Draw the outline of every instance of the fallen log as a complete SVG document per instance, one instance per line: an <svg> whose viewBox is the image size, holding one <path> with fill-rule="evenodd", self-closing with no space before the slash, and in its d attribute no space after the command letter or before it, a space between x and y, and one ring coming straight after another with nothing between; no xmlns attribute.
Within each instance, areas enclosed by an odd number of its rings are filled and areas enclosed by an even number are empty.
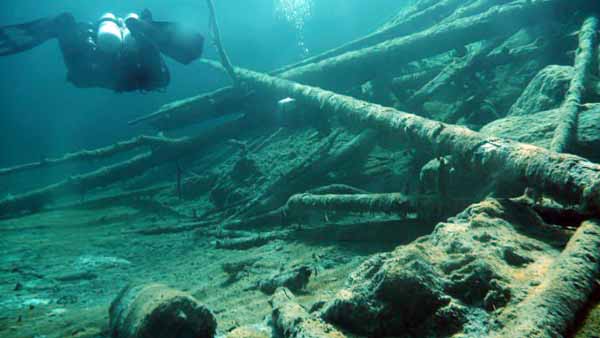
<svg viewBox="0 0 600 338"><path fill-rule="evenodd" d="M237 135L244 128L246 121L243 117L226 122L219 126L194 137L190 137L171 141L151 151L134 157L125 161L98 169L92 172L70 177L60 182L32 191L0 200L0 217L4 217L21 212L34 212L62 198L75 194L82 194L93 189L107 186L116 182L138 176L150 169L188 155L215 143L216 140L225 140Z"/></svg>
<svg viewBox="0 0 600 338"><path fill-rule="evenodd" d="M72 153L68 153L58 158L53 158L43 159L40 161L16 166L8 168L0 169L0 176L5 176L36 169L49 168L68 163L82 161L94 161L109 158L118 154L136 149L142 147L148 147L153 148L177 142L178 140L161 137L139 136L129 140L119 142L109 146L92 150L84 150Z"/></svg>
<svg viewBox="0 0 600 338"><path fill-rule="evenodd" d="M414 33L432 26L438 22L440 18L447 17L459 7L464 5L465 0L442 0L434 3L430 3L419 11L413 12L408 15L404 15L400 18L376 31L368 35L317 55L302 60L302 61L283 67L272 72L271 75L278 75L295 68L322 61L349 52L369 47L388 40L394 38Z"/></svg>
<svg viewBox="0 0 600 338"><path fill-rule="evenodd" d="M405 143L422 151L427 151L439 156L452 154L468 169L487 174L493 179L508 182L523 191L527 187L532 187L558 201L572 205L579 204L583 210L600 214L600 165L592 163L583 158L571 155L557 153L541 148L504 139L486 136L463 127L446 124L378 105L369 103L321 89L304 85L243 69L237 68L236 72L240 78L256 90L294 98L304 105L320 108L323 112L336 117L354 127L371 128L397 137L399 143Z"/></svg>
<svg viewBox="0 0 600 338"><path fill-rule="evenodd" d="M276 329L281 333L283 337L290 338L305 338L312 337L335 338L342 338L346 336L340 332L333 326L325 322L321 319L315 316L310 315L305 309L296 302L295 297L291 291L286 288L282 287L277 289L270 301L272 308L272 322Z"/></svg>
<svg viewBox="0 0 600 338"><path fill-rule="evenodd" d="M348 53L316 63L310 64L292 69L279 75L284 78L305 84L314 85L331 90L343 90L376 77L378 73L385 73L394 65L406 63L432 56L478 41L492 37L511 34L525 24L534 24L546 21L548 17L557 6L566 2L566 0L534 0L532 1L516 1L503 5L495 6L483 13L473 16L434 26L429 29L408 36L392 39L371 47Z"/></svg>
<svg viewBox="0 0 600 338"><path fill-rule="evenodd" d="M480 49L451 63L447 66L434 78L413 94L408 100L410 102L416 105L420 105L428 99L432 97L437 91L446 86L453 81L459 76L465 74L467 70L472 68L476 64L480 64L481 62L497 45L491 41L487 41Z"/></svg>
<svg viewBox="0 0 600 338"><path fill-rule="evenodd" d="M373 148L376 142L377 134L371 130L366 130L338 149L330 152L333 142L327 142L325 147L320 147L315 153L308 156L306 161L293 168L274 182L262 193L244 208L241 213L234 216L254 216L279 207L285 203L290 196L300 191L305 191L317 184L327 183L327 174L338 170L346 164L351 162L355 164L363 160ZM277 214L267 215L276 219ZM335 141L334 137L331 141Z"/></svg>
<svg viewBox="0 0 600 338"><path fill-rule="evenodd" d="M562 115L551 143L551 149L557 152L568 152L572 151L573 147L577 142L577 131L578 117L583 103L584 97L590 85L592 75L595 71L593 67L596 61L598 44L598 17L592 16L585 20L579 33L579 47L576 54L574 75L571 81L566 97L565 101L562 106Z"/></svg>
<svg viewBox="0 0 600 338"><path fill-rule="evenodd" d="M597 279L600 274L600 261L596 257L600 249L600 222L596 220L591 220L583 223L569 241L566 247L553 264L549 268L544 279L516 309L514 315L514 321L505 327L498 337L561 337L566 335L568 329L589 298L597 284Z"/></svg>
<svg viewBox="0 0 600 338"><path fill-rule="evenodd" d="M300 215L309 211L330 211L341 212L364 213L380 213L406 215L409 211L414 211L412 200L400 193L385 193L383 194L360 194L346 195L328 194L324 195L304 194L298 194L291 197L286 204L287 212L293 215Z"/></svg>
<svg viewBox="0 0 600 338"><path fill-rule="evenodd" d="M332 90L346 89L359 85L377 77L377 73L385 74L396 65L426 58L485 39L498 35L506 35L521 27L523 23L533 24L546 21L554 8L569 2L565 0L541 0L527 1L523 0L503 5L495 6L480 14L437 25L420 32L386 41L376 45L347 53L315 63L305 65L277 74L280 77ZM229 87L218 90L213 93L203 95L168 106L164 106L157 112L133 121L133 123L149 120L155 125L172 129L179 128L200 121L205 121L216 115L215 111L226 111L220 107L228 106L239 109L246 94ZM584 8L589 5L583 0L570 1L570 6Z"/></svg>

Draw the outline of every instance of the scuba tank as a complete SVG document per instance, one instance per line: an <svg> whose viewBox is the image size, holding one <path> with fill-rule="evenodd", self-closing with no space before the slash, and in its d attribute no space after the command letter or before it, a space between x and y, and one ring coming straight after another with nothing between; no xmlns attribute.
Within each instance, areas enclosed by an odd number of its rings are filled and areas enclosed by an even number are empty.
<svg viewBox="0 0 600 338"><path fill-rule="evenodd" d="M98 27L97 38L97 45L100 50L104 52L109 54L113 54L117 53L121 50L123 42L123 36L121 28L117 19L115 15L111 13L105 13L100 19Z"/></svg>

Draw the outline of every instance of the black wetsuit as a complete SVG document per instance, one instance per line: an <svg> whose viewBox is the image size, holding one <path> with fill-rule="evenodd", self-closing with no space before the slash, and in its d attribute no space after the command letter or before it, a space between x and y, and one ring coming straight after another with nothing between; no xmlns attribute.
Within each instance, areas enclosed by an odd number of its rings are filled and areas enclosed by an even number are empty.
<svg viewBox="0 0 600 338"><path fill-rule="evenodd" d="M67 80L76 86L81 88L98 87L110 89L118 92L159 90L167 87L170 81L170 74L158 47L150 41L146 41L143 35L136 35L136 48L129 50L125 49L115 54L106 53L97 48L96 41L98 25L90 23L77 23L70 14L62 14L59 20L60 25L57 31L57 36L66 66L68 70Z"/></svg>
<svg viewBox="0 0 600 338"><path fill-rule="evenodd" d="M199 33L185 28L177 23L165 21L154 21L149 10L144 10L139 18L129 17L124 23L135 41L135 48L124 48L116 54L105 53L97 47L98 24L76 22L71 13L64 13L54 17L40 19L21 24L0 27L0 56L10 55L27 51L53 38L58 40L68 72L67 77L68 81L81 88L100 87L120 92L161 90L169 85L170 75L163 58L163 54L182 64L186 65L201 57L203 51L204 37Z"/></svg>

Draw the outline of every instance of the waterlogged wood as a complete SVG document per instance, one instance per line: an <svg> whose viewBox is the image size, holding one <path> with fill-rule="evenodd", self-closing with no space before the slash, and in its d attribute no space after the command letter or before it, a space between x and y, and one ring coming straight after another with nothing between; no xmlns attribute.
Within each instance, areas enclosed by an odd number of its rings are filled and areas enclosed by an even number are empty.
<svg viewBox="0 0 600 338"><path fill-rule="evenodd" d="M314 337L331 338L342 338L346 337L333 326L325 322L319 318L310 314L301 306L297 302L292 292L284 287L280 287L275 292L270 301L272 308L272 323L282 336L288 338L310 338Z"/></svg>
<svg viewBox="0 0 600 338"><path fill-rule="evenodd" d="M437 155L452 154L471 170L488 174L493 179L502 180L520 188L533 187L541 193L552 197L558 201L570 204L579 204L584 211L600 213L600 166L585 159L574 155L561 154L538 147L495 137L490 137L460 126L446 124L378 105L366 102L332 92L259 73L248 70L237 68L235 72L255 90L285 96L293 97L302 104L319 108L325 113L336 117L355 127L371 128L395 137L397 142L413 146L422 151L427 151Z"/></svg>
<svg viewBox="0 0 600 338"><path fill-rule="evenodd" d="M118 154L136 149L142 147L150 147L152 148L170 144L177 141L177 140L160 137L143 136L139 136L132 139L124 141L105 147L92 150L84 150L66 154L59 158L52 158L44 159L40 161L16 166L8 168L0 169L0 176L5 176L36 169L49 168L64 164L81 161L94 161L109 158Z"/></svg>
<svg viewBox="0 0 600 338"><path fill-rule="evenodd" d="M273 72L272 75L277 75L295 68L318 62L341 55L345 53L369 47L387 40L414 33L430 27L439 22L440 19L448 16L460 6L465 4L465 0L442 0L431 3L420 10L402 18L366 36L350 42L338 47L312 57L307 58L297 63L283 67Z"/></svg>
<svg viewBox="0 0 600 338"><path fill-rule="evenodd" d="M585 5L585 0L536 0L530 1L522 0L507 4L495 6L480 14L460 18L455 21L442 23L420 32L382 42L376 45L346 53L314 63L303 65L277 74L280 77L332 90L344 90L362 84L399 65L437 55L456 48L460 48L470 43L500 35L506 35L523 26L544 22L555 7L567 3L574 7ZM135 123L147 120L161 121L162 130L166 126L170 129L180 128L197 121L205 121L215 116L214 110L223 111L222 107L240 107L244 94L225 87L210 94L202 95L179 104L163 107L160 111L133 121ZM465 10L465 15L478 12L472 9Z"/></svg>
<svg viewBox="0 0 600 338"><path fill-rule="evenodd" d="M525 299L516 309L514 322L508 324L498 337L532 337L536 338L565 336L569 327L573 322L577 314L583 307L597 286L597 279L600 274L600 260L597 256L600 251L600 220L591 220L583 223L568 242L567 246L548 270L542 283L530 292L530 296Z"/></svg>
<svg viewBox="0 0 600 338"><path fill-rule="evenodd" d="M138 176L150 169L196 152L219 141L231 138L238 134L240 130L244 128L246 122L244 118L240 118L222 124L197 136L180 139L167 143L146 153L138 155L126 161L104 167L89 173L70 177L60 182L32 191L0 200L0 217L4 217L22 212L30 212L37 211L63 198L73 195L81 195L93 189L107 186L111 184Z"/></svg>
<svg viewBox="0 0 600 338"><path fill-rule="evenodd" d="M564 102L561 108L562 114L551 143L551 149L557 152L569 152L577 142L577 128L579 113L582 108L584 98L590 85L592 75L595 71L594 67L598 45L598 17L592 16L585 20L579 33L579 47L576 55L574 69L574 75L572 79Z"/></svg>
<svg viewBox="0 0 600 338"><path fill-rule="evenodd" d="M300 215L309 211L328 211L343 212L366 213L380 213L405 215L414 210L413 204L410 198L402 194L398 193L368 194L355 194L349 195L331 194L319 195L305 193L307 194L298 194L291 197L286 204L287 212L292 215Z"/></svg>
<svg viewBox="0 0 600 338"><path fill-rule="evenodd" d="M148 123L158 130L171 130L221 117L240 111L245 105L244 99L248 98L248 93L238 88L230 87L225 87L214 91L164 105L157 111L128 122L131 126L144 122Z"/></svg>
<svg viewBox="0 0 600 338"><path fill-rule="evenodd" d="M429 29L408 36L392 39L371 47L351 52L319 62L292 69L279 75L284 78L302 83L332 90L343 90L370 80L378 74L388 72L392 66L430 57L478 41L498 36L510 34L524 25L531 25L544 22L556 6L563 4L568 0L537 0L527 1L523 0L493 7L483 13L434 26ZM570 3L580 3L576 0Z"/></svg>

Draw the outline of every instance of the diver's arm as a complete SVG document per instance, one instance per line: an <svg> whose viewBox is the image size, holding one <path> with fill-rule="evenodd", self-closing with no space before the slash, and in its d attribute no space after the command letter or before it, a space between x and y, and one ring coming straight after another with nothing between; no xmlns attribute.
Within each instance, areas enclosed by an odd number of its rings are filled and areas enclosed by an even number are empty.
<svg viewBox="0 0 600 338"><path fill-rule="evenodd" d="M73 17L70 13L64 13L55 17L39 19L31 22L20 24L0 27L0 56L15 54L31 49L41 44L50 39L58 37L62 31L67 30L75 26L75 21Z"/></svg>
<svg viewBox="0 0 600 338"><path fill-rule="evenodd" d="M188 64L201 57L203 50L204 38L201 34L187 30L178 23L153 21L149 11L145 11L141 18L130 17L126 21L126 25L136 39L143 39L149 41L158 47L162 53L183 64Z"/></svg>

